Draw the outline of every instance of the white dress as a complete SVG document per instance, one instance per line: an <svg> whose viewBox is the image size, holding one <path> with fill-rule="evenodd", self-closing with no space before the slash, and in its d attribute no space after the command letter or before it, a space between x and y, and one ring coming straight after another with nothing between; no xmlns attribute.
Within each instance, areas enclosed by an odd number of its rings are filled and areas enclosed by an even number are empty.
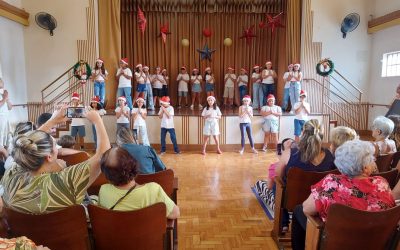
<svg viewBox="0 0 400 250"><path fill-rule="evenodd" d="M9 118L9 112L7 103L4 103L3 106L0 107L0 146L6 147L8 145L10 133L10 126L8 116ZM0 94L0 101L3 100L3 96L4 95Z"/></svg>

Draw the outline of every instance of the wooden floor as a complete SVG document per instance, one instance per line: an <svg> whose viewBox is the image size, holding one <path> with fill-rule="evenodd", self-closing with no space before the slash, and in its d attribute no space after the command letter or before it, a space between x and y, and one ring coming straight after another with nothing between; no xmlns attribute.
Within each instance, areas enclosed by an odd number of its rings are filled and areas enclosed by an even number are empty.
<svg viewBox="0 0 400 250"><path fill-rule="evenodd" d="M271 237L272 223L265 214L250 188L258 179L264 179L267 175L267 169L270 163L276 160L275 152L266 153L261 152L257 155L251 153L247 147L247 151L242 155L236 152L224 152L221 156L209 151L205 157L196 152L188 152L178 155L167 153L161 157L168 168L172 168L179 179L178 204L181 212L178 225L179 235L179 249L277 249L276 245Z"/></svg>

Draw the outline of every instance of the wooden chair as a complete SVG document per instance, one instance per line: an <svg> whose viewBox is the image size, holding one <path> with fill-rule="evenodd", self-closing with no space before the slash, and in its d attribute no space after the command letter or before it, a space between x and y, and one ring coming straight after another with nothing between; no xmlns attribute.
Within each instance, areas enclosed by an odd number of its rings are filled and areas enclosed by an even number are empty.
<svg viewBox="0 0 400 250"><path fill-rule="evenodd" d="M311 186L315 184L329 174L339 174L341 173L337 170L325 172L315 172L303 171L302 169L294 167L290 169L287 176L286 187L280 177L275 177L276 189L275 198L274 221L273 229L271 234L278 246L282 242L290 242L291 238L285 235L282 231L282 220L283 210L286 209L290 212L294 209L296 205L301 204L307 199L311 192Z"/></svg>
<svg viewBox="0 0 400 250"><path fill-rule="evenodd" d="M381 172L374 174L371 175L374 176L380 176L384 178L388 181L389 185L392 190L397 183L398 171L397 169L393 169L386 172Z"/></svg>
<svg viewBox="0 0 400 250"><path fill-rule="evenodd" d="M8 237L13 237L26 236L38 245L44 245L51 249L64 250L76 249L83 250L90 249L90 244L87 227L86 215L84 209L81 205L76 205L62 210L46 214L35 215L31 214L26 214L18 212L6 207L3 208L3 222L8 233Z"/></svg>
<svg viewBox="0 0 400 250"><path fill-rule="evenodd" d="M306 243L305 249L309 250L320 249L328 250L339 249L343 250L352 249L374 250L381 249L389 249L396 246L395 238L397 232L396 228L400 218L400 205L386 211L374 212L363 211L339 204L332 204L329 209L325 225L320 218L316 216L307 216Z"/></svg>
<svg viewBox="0 0 400 250"><path fill-rule="evenodd" d="M88 154L88 153L87 153L83 151L81 152L69 155L59 156L56 157L59 159L61 159L65 161L68 167L85 161L89 159L90 158Z"/></svg>
<svg viewBox="0 0 400 250"><path fill-rule="evenodd" d="M155 249L159 250L164 248L164 236L166 232L166 208L164 203L158 203L140 210L125 212L106 209L93 205L88 205L89 214L91 221L94 241L96 250L124 249L125 250Z"/></svg>
<svg viewBox="0 0 400 250"><path fill-rule="evenodd" d="M103 173L100 173L99 177L95 180L87 190L87 193L90 195L98 195L101 185L108 183L108 181Z"/></svg>
<svg viewBox="0 0 400 250"><path fill-rule="evenodd" d="M396 168L399 162L400 158L400 151L395 153L394 152L392 161L391 166L392 168Z"/></svg>
<svg viewBox="0 0 400 250"><path fill-rule="evenodd" d="M384 155L380 155L376 158L376 162L377 166L379 172L386 172L390 170L394 154L386 154Z"/></svg>

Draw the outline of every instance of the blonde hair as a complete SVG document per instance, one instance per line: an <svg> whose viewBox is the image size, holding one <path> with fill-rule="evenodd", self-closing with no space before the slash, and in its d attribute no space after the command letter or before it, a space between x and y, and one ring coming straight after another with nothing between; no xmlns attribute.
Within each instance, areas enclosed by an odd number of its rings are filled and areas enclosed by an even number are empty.
<svg viewBox="0 0 400 250"><path fill-rule="evenodd" d="M347 141L356 139L358 137L356 132L355 130L348 127L342 126L338 126L333 129L330 134L331 140L332 145L335 150L337 148Z"/></svg>
<svg viewBox="0 0 400 250"><path fill-rule="evenodd" d="M322 128L317 119L311 119L304 124L303 131L300 139L299 146L299 150L302 162L306 163L311 161L317 157L320 154L321 150L323 137Z"/></svg>
<svg viewBox="0 0 400 250"><path fill-rule="evenodd" d="M12 156L15 162L22 167L27 170L34 171L38 170L43 164L47 156L53 152L54 141L52 137L47 133L42 131L36 130L38 131L32 131L25 134L18 135L14 138Z"/></svg>
<svg viewBox="0 0 400 250"><path fill-rule="evenodd" d="M116 140L116 144L119 146L121 146L124 144L128 144L135 143L136 145L136 142L134 138L131 130L127 128L123 127L120 127L117 132Z"/></svg>

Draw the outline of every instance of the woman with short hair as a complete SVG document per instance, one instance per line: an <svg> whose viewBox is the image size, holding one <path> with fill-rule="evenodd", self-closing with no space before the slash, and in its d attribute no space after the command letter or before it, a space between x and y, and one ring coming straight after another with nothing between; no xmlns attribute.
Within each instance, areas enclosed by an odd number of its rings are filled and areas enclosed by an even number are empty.
<svg viewBox="0 0 400 250"><path fill-rule="evenodd" d="M390 139L389 138L389 137L393 131L395 125L393 121L383 116L377 116L373 122L372 127L372 135L375 139L374 144L375 144L377 149L375 153L376 156L383 154L388 154L397 152L396 146L394 141Z"/></svg>
<svg viewBox="0 0 400 250"><path fill-rule="evenodd" d="M331 143L330 148L331 153L334 154L336 149L340 146L347 141L356 139L359 137L358 136L355 130L351 128L343 126L339 126L332 129L330 135L330 139Z"/></svg>

